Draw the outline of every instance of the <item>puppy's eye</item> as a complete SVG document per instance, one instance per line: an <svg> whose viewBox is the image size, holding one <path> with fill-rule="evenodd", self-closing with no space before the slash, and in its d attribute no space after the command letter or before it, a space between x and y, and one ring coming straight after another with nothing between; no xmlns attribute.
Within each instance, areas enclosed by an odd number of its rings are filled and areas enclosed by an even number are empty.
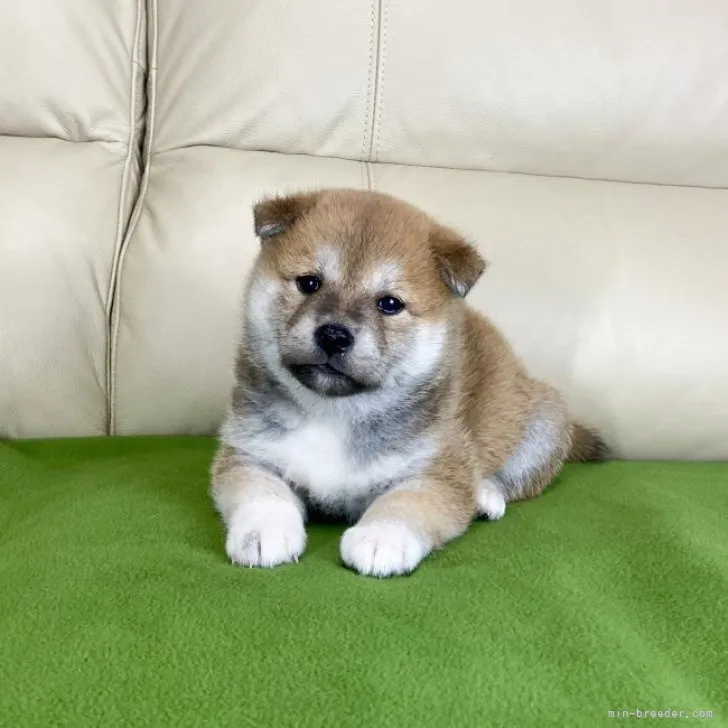
<svg viewBox="0 0 728 728"><path fill-rule="evenodd" d="M381 298L377 302L377 306L382 313L386 315L394 315L400 313L405 307L403 302L399 299L393 296L386 296Z"/></svg>
<svg viewBox="0 0 728 728"><path fill-rule="evenodd" d="M296 278L296 284L299 291L306 295L312 294L319 290L322 281L317 277L312 275L304 275Z"/></svg>

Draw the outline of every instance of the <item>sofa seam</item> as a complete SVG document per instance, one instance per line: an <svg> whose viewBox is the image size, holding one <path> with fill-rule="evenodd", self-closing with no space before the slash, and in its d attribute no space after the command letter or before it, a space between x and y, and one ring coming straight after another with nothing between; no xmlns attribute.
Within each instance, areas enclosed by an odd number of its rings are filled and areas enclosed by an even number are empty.
<svg viewBox="0 0 728 728"><path fill-rule="evenodd" d="M59 141L71 144L102 144L119 147L127 148L128 144L126 141L120 141L119 139L103 138L73 139L65 138L56 134L48 133L37 134L27 133L20 134L5 132L1 132L0 138L14 139L47 140Z"/></svg>
<svg viewBox="0 0 728 728"><path fill-rule="evenodd" d="M377 74L375 78L373 121L369 154L369 160L376 163L378 159L379 151L381 121L383 116L384 102L384 85L388 20L388 6L386 0L379 0L379 15L377 49Z"/></svg>
<svg viewBox="0 0 728 728"><path fill-rule="evenodd" d="M117 277L120 254L126 232L131 221L131 214L127 219L125 208L130 195L129 179L132 162L136 154L140 126L137 121L140 77L142 66L139 61L144 15L143 0L137 0L133 47L130 67L131 73L129 113L129 132L127 146L127 151L121 176L117 212L117 220L114 245L104 308L105 324L105 360L104 364L105 398L104 428L107 435L111 434L111 406L110 391L111 387L110 366L110 345L111 333L110 322L113 306L115 282Z"/></svg>
<svg viewBox="0 0 728 728"><path fill-rule="evenodd" d="M603 177L589 177L575 175L488 168L456 166L441 164L426 164L411 162L387 161L376 161L368 164L398 168L422 169L532 178L567 180L601 183L682 189L713 190L728 191L728 184L720 186L701 184L688 184L633 180ZM293 152L260 147L250 148L233 147L222 143L188 143L155 152L153 156L161 156L189 149L219 149L242 154L266 154L320 160L330 160L361 164L362 160L348 156L333 154L322 155L305 152Z"/></svg>
<svg viewBox="0 0 728 728"><path fill-rule="evenodd" d="M135 136L139 130L136 123L138 80L138 72L141 67L136 58L139 52L142 24L142 0L137 0L137 8L131 65L130 103L129 108L129 132L127 144L127 151L122 172L117 217L114 252L111 273L105 301L105 314L108 320L111 312L114 284L119 252L124 236L123 210L127 195L127 188L128 178L135 147Z"/></svg>
<svg viewBox="0 0 728 728"><path fill-rule="evenodd" d="M368 147L370 147L370 131L373 127L374 119L374 97L372 93L373 82L375 74L374 70L375 38L378 32L378 17L377 10L379 0L372 0L370 12L369 31L368 70L366 92L365 107L364 128L362 141L361 154L360 158L362 162L366 162L368 157Z"/></svg>
<svg viewBox="0 0 728 728"><path fill-rule="evenodd" d="M146 83L147 87L147 104L145 116L145 136L143 141L142 162L142 176L138 196L131 214L129 224L119 250L109 320L108 363L108 433L112 435L116 434L116 397L118 341L120 318L121 289L123 277L123 267L127 251L138 224L145 202L151 168L152 146L155 128L156 101L157 43L158 38L157 7L157 0L139 0L140 5L144 2L147 15L147 54L148 58Z"/></svg>

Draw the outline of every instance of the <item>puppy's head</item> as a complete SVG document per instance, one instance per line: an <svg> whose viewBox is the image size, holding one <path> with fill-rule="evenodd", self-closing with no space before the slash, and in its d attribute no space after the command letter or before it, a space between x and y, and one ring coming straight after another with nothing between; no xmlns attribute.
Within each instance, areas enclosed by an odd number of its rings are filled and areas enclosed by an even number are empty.
<svg viewBox="0 0 728 728"><path fill-rule="evenodd" d="M254 207L255 230L263 246L248 289L246 320L257 345L267 348L266 362L308 389L327 397L347 396L393 386L412 385L432 376L445 359L450 325L458 307L456 301L465 296L484 271L485 263L477 251L455 232L440 225L418 209L384 194L351 190L324 190L313 193L265 199Z"/></svg>

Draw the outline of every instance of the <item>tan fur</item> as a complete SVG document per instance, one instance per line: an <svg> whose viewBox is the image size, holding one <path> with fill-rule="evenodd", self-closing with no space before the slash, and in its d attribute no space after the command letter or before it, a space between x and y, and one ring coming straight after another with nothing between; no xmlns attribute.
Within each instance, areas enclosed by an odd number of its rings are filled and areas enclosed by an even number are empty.
<svg viewBox="0 0 728 728"><path fill-rule="evenodd" d="M343 560L364 573L402 573L413 567L390 568L376 557L376 549L390 548L392 539L360 530L370 524L402 524L431 551L463 533L473 519L483 512L478 505L479 488L487 487L509 501L537 496L553 479L567 459L591 460L601 455L601 442L590 430L571 421L560 395L551 387L530 377L500 332L485 317L467 307L463 300L486 266L478 251L457 234L408 204L385 195L349 190L326 191L264 201L255 208L255 227L264 244L252 278L279 281L276 315L286 332L302 317L336 311L337 318L372 332L382 352L389 352L420 326L444 324L447 340L441 357L427 382L433 392L420 431L436 443L435 453L426 466L396 482L375 498L352 531L360 538L349 550L361 554L371 547L370 566L350 563L342 545ZM281 506L286 517L305 506L281 476L261 466L224 441L213 464L213 495L228 527L251 500L268 492L276 509ZM406 315L380 316L373 303L373 293L366 286L385 261L392 261L396 280L387 280L388 290L406 302ZM317 273L329 247L335 251L340 280L303 301L292 282L298 276ZM238 365L238 386L245 391L254 390L261 375L248 360L251 344L243 345ZM251 563L267 565L297 558L304 547L299 534L267 564L262 540ZM385 375L372 363L371 370L353 371L369 384ZM234 404L229 421L245 417L244 407L237 412ZM286 343L284 338L281 348L285 359Z"/></svg>

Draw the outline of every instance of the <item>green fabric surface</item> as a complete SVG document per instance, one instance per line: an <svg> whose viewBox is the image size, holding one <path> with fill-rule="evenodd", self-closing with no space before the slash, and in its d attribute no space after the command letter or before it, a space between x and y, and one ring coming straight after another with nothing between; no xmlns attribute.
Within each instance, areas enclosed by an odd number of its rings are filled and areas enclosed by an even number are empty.
<svg viewBox="0 0 728 728"><path fill-rule="evenodd" d="M338 544L342 526L311 526L308 548L300 563L271 570L251 570L227 564L222 530L208 498L208 468L215 442L197 438L109 438L0 444L0 727L105 726L559 726L614 725L608 710L686 710L714 711L709 726L728 725L728 609L728 464L613 463L569 466L550 490L534 501L513 505L500 523L476 523L464 537L429 559L410 577L378 580L358 576L339 565Z"/></svg>

